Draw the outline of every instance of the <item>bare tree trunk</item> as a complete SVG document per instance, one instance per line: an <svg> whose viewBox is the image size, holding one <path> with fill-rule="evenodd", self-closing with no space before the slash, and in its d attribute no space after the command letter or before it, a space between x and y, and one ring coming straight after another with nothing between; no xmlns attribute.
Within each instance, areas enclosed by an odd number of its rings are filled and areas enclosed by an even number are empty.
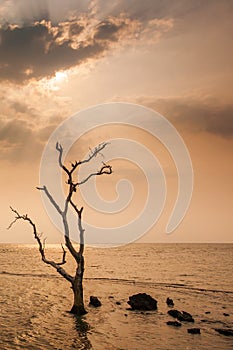
<svg viewBox="0 0 233 350"><path fill-rule="evenodd" d="M51 266L68 281L71 283L71 287L73 291L73 305L70 311L73 314L80 316L87 313L84 306L83 295L83 289L84 259L83 252L84 254L84 230L82 226L82 217L83 207L79 210L71 198L76 191L77 187L85 183L93 176L97 176L105 174L112 174L112 167L104 163L99 171L92 173L80 182L74 183L72 177L74 172L80 164L88 163L88 162L99 154L106 147L107 143L103 143L96 147L87 158L82 161L72 163L72 166L70 170L62 163L63 148L58 142L55 147L59 153L59 160L58 158L59 165L68 176L67 184L69 187L68 193L66 197L63 211L59 206L45 185L42 187L37 187L38 190L44 191L47 197L62 218L63 222L65 243L68 250L76 262L76 271L75 276L68 274L61 266L66 264L66 251L62 245L62 262L56 262L52 260L48 260L45 255L45 239L42 244L41 238L41 234L38 233L36 226L32 220L27 215L20 215L15 209L11 208L11 209L16 215L15 219L9 226L10 229L15 223L17 221L21 219L27 221L32 226L34 237L38 244L41 257L43 262ZM77 214L78 220L78 229L80 238L79 251L75 249L70 239L69 228L67 217L68 207L71 205Z"/></svg>
<svg viewBox="0 0 233 350"><path fill-rule="evenodd" d="M70 312L77 315L83 315L87 313L84 307L83 294L83 286L82 281L83 283L84 265L84 257L82 256L78 265L72 286L73 294L74 297L73 304L72 308Z"/></svg>

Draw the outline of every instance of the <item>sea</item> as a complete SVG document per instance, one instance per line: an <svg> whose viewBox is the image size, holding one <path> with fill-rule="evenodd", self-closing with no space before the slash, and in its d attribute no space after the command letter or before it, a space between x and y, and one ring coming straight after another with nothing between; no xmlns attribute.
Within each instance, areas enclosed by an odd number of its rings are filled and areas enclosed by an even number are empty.
<svg viewBox="0 0 233 350"><path fill-rule="evenodd" d="M54 349L67 350L71 349L120 350L172 350L233 349L233 337L220 334L214 329L233 329L233 244L141 244L137 243L115 248L100 248L86 247L85 254L84 295L87 314L82 317L76 317L68 313L72 305L72 293L69 282L65 280L52 268L41 261L37 246L17 244L0 244L0 350L17 349ZM130 296L139 293L147 293L157 300L159 306L156 311L143 312L130 310L127 302ZM170 308L166 304L167 296L174 300L174 309L189 312L196 321L192 324L183 322L181 327L168 326L166 321L175 320L167 313ZM62 254L60 245L46 245L46 257L59 261ZM89 306L90 296L97 296L103 305L98 308ZM70 256L65 267L70 273L74 273L75 265ZM200 329L201 334L190 334L187 330L194 327Z"/></svg>

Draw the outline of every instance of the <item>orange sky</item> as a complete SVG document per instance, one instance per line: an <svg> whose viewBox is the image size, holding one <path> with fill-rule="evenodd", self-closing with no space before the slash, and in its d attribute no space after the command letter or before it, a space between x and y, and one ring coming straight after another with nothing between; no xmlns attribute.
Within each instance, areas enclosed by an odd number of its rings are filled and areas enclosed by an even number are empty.
<svg viewBox="0 0 233 350"><path fill-rule="evenodd" d="M157 224L141 241L148 242L232 242L233 182L233 105L232 101L233 81L233 52L232 25L233 4L231 0L195 2L191 0L168 1L146 0L95 0L91 1L77 0L62 1L58 0L30 0L15 1L0 1L0 94L1 100L0 121L1 169L0 177L1 200L0 242L34 242L28 229L19 224L10 231L5 231L12 218L9 205L31 215L48 238L48 242L60 242L61 238L44 212L39 193L35 189L39 182L39 164L43 149L52 131L64 120L79 110L97 104L116 101L131 102L150 107L164 115L178 130L188 147L194 168L194 188L192 202L182 223L170 237L165 234L165 227L174 203L177 190L177 180L175 168L162 146L143 135L130 135L151 149L159 159L165 171L168 184L168 196L163 214ZM115 186L120 177L129 177L137 190L131 206L114 218L95 213L86 207L85 219L100 225L128 221L140 208L146 190L142 175L138 169L124 163L114 164L114 173L111 178L98 180L99 190L107 199L116 196ZM113 128L99 131L102 139L113 136L128 137L131 132ZM98 133L87 136L82 141L82 153L101 139ZM78 154L77 158L85 154Z"/></svg>

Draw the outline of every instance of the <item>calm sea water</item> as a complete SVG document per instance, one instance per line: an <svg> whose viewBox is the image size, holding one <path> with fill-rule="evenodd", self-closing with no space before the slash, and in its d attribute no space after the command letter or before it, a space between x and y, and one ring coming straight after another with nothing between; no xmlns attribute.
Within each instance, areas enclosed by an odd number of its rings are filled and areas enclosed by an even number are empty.
<svg viewBox="0 0 233 350"><path fill-rule="evenodd" d="M88 313L80 320L66 312L72 307L72 295L69 284L50 267L42 263L36 246L14 245L1 244L0 249L0 330L0 349L62 349L131 350L216 349L220 350L233 348L233 339L217 333L214 328L233 328L233 244L133 244L119 248L105 249L87 248L85 252L86 264L84 285L85 297ZM129 296L139 292L147 292L158 301L158 311L143 314L127 310L127 301ZM165 301L168 296L173 298L177 310L184 310L191 313L195 319L195 325L184 324L178 329L167 325L166 322L172 318L167 314L168 308ZM88 303L90 295L98 296L102 303L101 307L97 309L89 308ZM54 258L59 258L60 248L56 246L47 246L47 254ZM201 327L201 335L191 335L186 332L189 327ZM67 270L72 271L74 266L71 258L67 264Z"/></svg>

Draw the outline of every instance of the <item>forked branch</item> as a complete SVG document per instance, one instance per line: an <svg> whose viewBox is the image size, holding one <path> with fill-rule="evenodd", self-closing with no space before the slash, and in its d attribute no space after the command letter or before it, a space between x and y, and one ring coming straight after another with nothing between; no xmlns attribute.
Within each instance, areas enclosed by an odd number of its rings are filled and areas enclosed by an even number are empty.
<svg viewBox="0 0 233 350"><path fill-rule="evenodd" d="M63 152L63 148L57 141L56 146L56 148L59 153L59 164L62 169L68 174L68 176L74 172L79 165L87 163L92 159L98 155L98 154L102 155L101 151L106 147L109 143L104 142L99 144L99 145L92 150L93 149L90 149L90 153L86 159L82 160L76 161L73 163L71 163L72 169L69 171L67 167L63 164L62 160Z"/></svg>
<svg viewBox="0 0 233 350"><path fill-rule="evenodd" d="M112 174L112 167L110 165L106 165L104 162L103 165L99 171L89 174L86 178L81 181L74 184L75 187L79 186L87 182L91 177L96 176L102 175L105 174L109 175Z"/></svg>
<svg viewBox="0 0 233 350"><path fill-rule="evenodd" d="M63 253L61 262L56 262L52 260L48 260L45 255L45 242L42 243L40 236L40 235L37 231L36 225L34 223L28 216L26 213L26 215L22 215L16 210L11 207L10 208L15 215L16 215L14 220L11 223L8 228L9 230L18 220L22 220L26 221L32 226L33 230L34 237L37 242L39 247L39 251L42 259L42 261L56 269L58 273L59 273L67 280L71 283L73 282L74 278L65 271L65 270L60 266L65 264L66 262L66 252L63 246L62 247Z"/></svg>

